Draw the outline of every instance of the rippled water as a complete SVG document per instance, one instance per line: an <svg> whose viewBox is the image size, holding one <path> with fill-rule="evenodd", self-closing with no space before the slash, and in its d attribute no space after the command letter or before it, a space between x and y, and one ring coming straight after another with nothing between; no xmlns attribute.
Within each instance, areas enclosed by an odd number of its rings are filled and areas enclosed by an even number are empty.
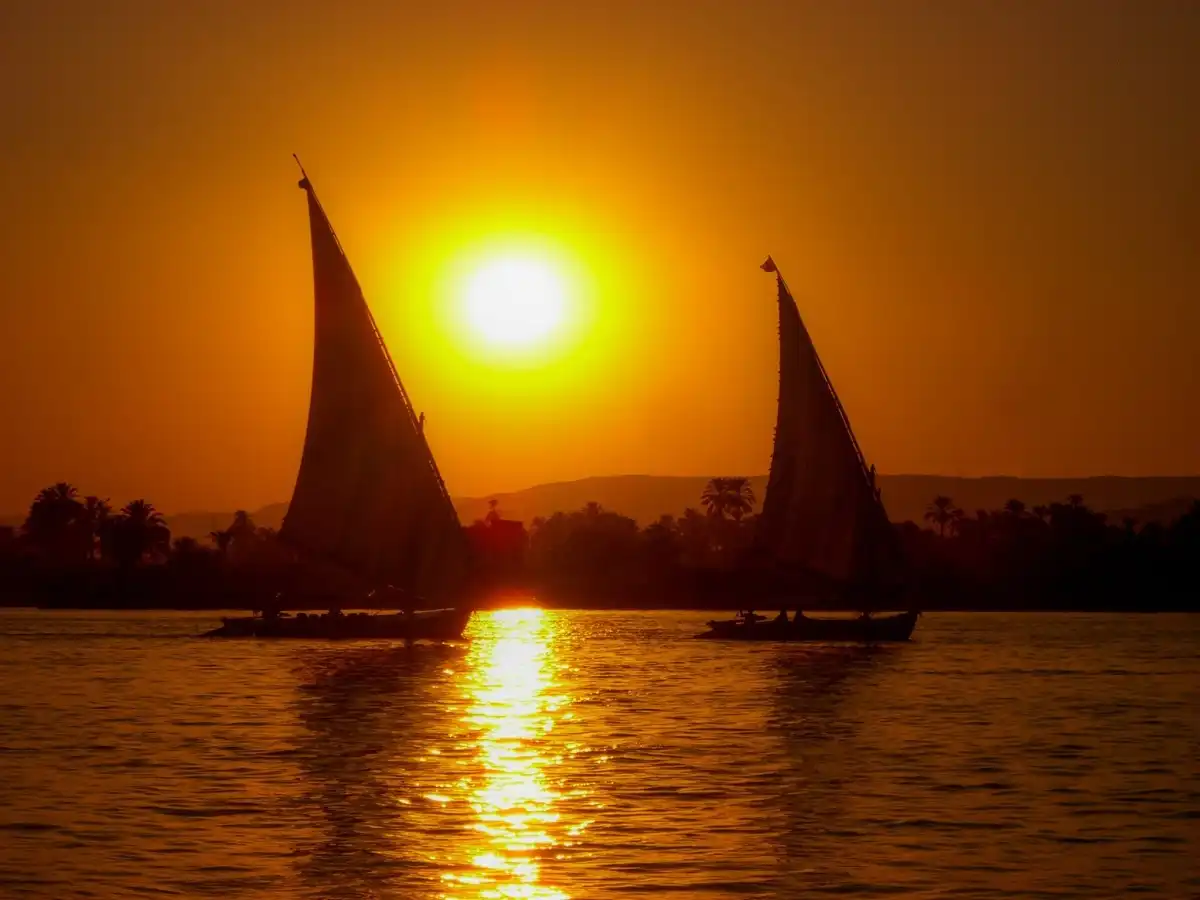
<svg viewBox="0 0 1200 900"><path fill-rule="evenodd" d="M515 611L477 614L462 648L203 641L187 638L212 621L203 615L0 612L0 896L46 898L156 895L309 898L606 898L628 895L719 898L884 894L918 897L1123 897L1135 892L1181 898L1200 894L1200 616L929 615L920 622L913 644L888 647L726 645L692 640L703 614Z"/></svg>

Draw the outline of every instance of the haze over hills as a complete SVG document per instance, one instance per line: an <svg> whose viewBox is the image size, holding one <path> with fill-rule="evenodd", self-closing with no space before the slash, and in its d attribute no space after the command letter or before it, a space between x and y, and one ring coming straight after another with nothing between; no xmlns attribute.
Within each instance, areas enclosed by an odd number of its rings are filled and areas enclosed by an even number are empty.
<svg viewBox="0 0 1200 900"><path fill-rule="evenodd" d="M979 509L997 509L1013 497L1031 506L1065 500L1070 494L1080 494L1091 508L1108 513L1115 523L1127 516L1143 521L1172 521L1186 509L1189 498L1200 498L1200 476L1133 477L1105 476L1082 478L1024 478L1001 476L974 478L928 475L879 475L879 480L890 517L895 521L921 521L931 499L938 495L950 496L968 515ZM489 500L495 498L504 517L530 521L535 517L577 509L592 501L648 524L664 513L680 515L686 507L699 507L699 497L708 476L668 476L628 475L591 477L573 481L549 483L483 497L454 498L460 519L467 525L487 512ZM187 512L166 517L174 537L202 537L229 524L233 511L221 512ZM275 503L251 512L257 525L279 527L288 504ZM765 490L766 476L753 477L753 488L760 504ZM19 525L25 515L16 513L0 517L0 524Z"/></svg>

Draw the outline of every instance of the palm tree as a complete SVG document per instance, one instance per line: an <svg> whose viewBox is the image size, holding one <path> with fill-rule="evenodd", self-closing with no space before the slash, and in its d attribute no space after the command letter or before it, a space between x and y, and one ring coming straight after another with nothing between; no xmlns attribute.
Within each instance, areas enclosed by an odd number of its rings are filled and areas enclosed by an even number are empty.
<svg viewBox="0 0 1200 900"><path fill-rule="evenodd" d="M23 527L23 532L30 545L61 562L76 561L83 557L79 535L79 527L85 506L79 501L77 489L69 483L59 482L40 491L34 499Z"/></svg>
<svg viewBox="0 0 1200 900"><path fill-rule="evenodd" d="M738 477L715 477L709 480L701 495L701 505L705 507L707 514L723 520L727 515L735 521L739 521L748 513L752 512L757 501L748 478Z"/></svg>
<svg viewBox="0 0 1200 900"><path fill-rule="evenodd" d="M586 517L592 519L598 518L605 512L604 508L599 502L593 501L588 501L583 508L583 512Z"/></svg>
<svg viewBox="0 0 1200 900"><path fill-rule="evenodd" d="M78 491L74 486L66 482L59 482L40 491L35 499L35 503L40 502L59 502L77 500L78 496Z"/></svg>
<svg viewBox="0 0 1200 900"><path fill-rule="evenodd" d="M1018 499L1010 499L1005 503L1004 510L1011 517L1019 519L1025 517L1027 507L1025 503Z"/></svg>
<svg viewBox="0 0 1200 900"><path fill-rule="evenodd" d="M195 538L189 536L186 536L175 539L172 543L172 556L177 558L184 557L196 557L213 551L204 549Z"/></svg>
<svg viewBox="0 0 1200 900"><path fill-rule="evenodd" d="M166 556L170 548L170 532L161 513L150 503L142 498L129 502L110 523L112 554L121 566L133 566L151 554Z"/></svg>
<svg viewBox="0 0 1200 900"><path fill-rule="evenodd" d="M258 543L258 531L252 518L246 510L236 510L231 524L221 532L210 533L210 540L214 541L223 556L233 558L235 562L243 560L253 553ZM224 534L221 538L214 537L217 533Z"/></svg>
<svg viewBox="0 0 1200 900"><path fill-rule="evenodd" d="M954 524L961 517L962 512L959 508L955 507L951 498L943 495L935 497L928 507L924 515L925 520L934 524L938 527L940 536L945 537L947 526Z"/></svg>
<svg viewBox="0 0 1200 900"><path fill-rule="evenodd" d="M234 545L240 544L245 545L252 544L256 536L256 527L249 513L244 510L236 510L233 521L226 530L230 533Z"/></svg>
<svg viewBox="0 0 1200 900"><path fill-rule="evenodd" d="M209 533L208 538L214 545L222 557L227 557L229 548L234 535L228 529L222 530L218 529Z"/></svg>

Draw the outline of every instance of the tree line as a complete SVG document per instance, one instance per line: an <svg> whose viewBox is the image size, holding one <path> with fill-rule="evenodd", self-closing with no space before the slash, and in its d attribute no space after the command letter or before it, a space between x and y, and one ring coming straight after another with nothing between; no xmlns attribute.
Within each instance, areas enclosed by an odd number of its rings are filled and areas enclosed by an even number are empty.
<svg viewBox="0 0 1200 900"><path fill-rule="evenodd" d="M106 497L82 496L73 485L61 481L38 492L23 523L19 528L0 528L0 598L8 602L35 601L52 605L171 606L234 606L252 601L282 585L294 568L296 558L278 539L274 529L257 527L248 513L238 510L228 527L211 532L204 541L186 535L173 540L163 514L145 499L134 499L117 510Z"/></svg>
<svg viewBox="0 0 1200 900"><path fill-rule="evenodd" d="M1023 600L1027 606L1102 606L1172 608L1200 608L1200 501L1196 501L1172 523L1140 522L1128 516L1115 523L1104 513L1091 510L1077 493L1055 503L1031 506L1012 498L999 510L978 510L968 514L946 496L935 497L925 510L923 526L908 521L897 525L913 580L928 594L941 597L958 591L988 602Z"/></svg>
<svg viewBox="0 0 1200 900"><path fill-rule="evenodd" d="M1125 520L1115 524L1073 495L1060 502L1031 508L1014 498L1001 509L964 512L948 497L933 498L921 522L894 523L915 602L925 608L1191 608L1200 598L1200 502L1170 525ZM486 589L534 591L544 602L586 606L738 606L744 602L778 603L778 592L753 555L757 500L747 477L722 477L709 480L695 506L679 516L664 514L647 526L597 503L524 522L507 519L493 500L487 515L463 528L473 550L478 580ZM253 606L306 582L306 566L272 529L258 527L244 510L204 540L171 536L162 514L141 498L116 509L106 499L82 495L71 485L59 482L37 493L21 528L0 530L0 593L57 605L168 606Z"/></svg>

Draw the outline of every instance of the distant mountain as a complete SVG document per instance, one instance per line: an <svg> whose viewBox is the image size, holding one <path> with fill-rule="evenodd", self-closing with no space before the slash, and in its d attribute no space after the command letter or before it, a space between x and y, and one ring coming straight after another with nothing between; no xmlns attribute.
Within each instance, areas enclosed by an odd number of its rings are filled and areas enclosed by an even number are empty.
<svg viewBox="0 0 1200 900"><path fill-rule="evenodd" d="M557 511L569 511L581 508L589 502L598 502L605 508L636 519L643 524L648 524L664 513L680 515L686 507L699 507L699 498L708 477L627 475L591 477L573 481L542 484L510 493L499 493L477 498L455 498L454 502L460 518L466 525L487 513L489 499L497 499L500 512L506 517L528 521L537 516L548 516ZM760 500L765 490L766 476L752 478L754 492Z"/></svg>
<svg viewBox="0 0 1200 900"><path fill-rule="evenodd" d="M1107 510L1111 524L1120 524L1126 519L1131 519L1140 524L1156 523L1169 526L1190 510L1198 498L1190 496L1176 498L1131 509L1121 509Z"/></svg>
<svg viewBox="0 0 1200 900"><path fill-rule="evenodd" d="M931 498L946 494L969 515L978 509L997 509L1014 497L1031 506L1064 500L1071 494L1080 494L1091 508L1109 513L1114 524L1129 516L1141 522L1171 522L1189 507L1192 498L1200 498L1200 476L1053 478L1036 479L999 476L976 478L922 475L879 475L879 481L890 517L895 521L921 521ZM592 501L648 524L662 514L680 515L686 507L699 507L699 497L708 476L664 476L630 475L593 477L572 481L543 484L517 491L453 500L464 525L486 515L489 500L495 498L504 517L528 521L536 517L577 509ZM174 537L190 536L200 539L232 522L233 511L223 512L187 512L166 517ZM288 504L275 503L250 513L256 525L279 528ZM755 476L751 483L760 503L765 491L766 476ZM23 514L0 516L0 525L20 525Z"/></svg>
<svg viewBox="0 0 1200 900"><path fill-rule="evenodd" d="M1132 516L1140 521L1158 520L1165 512L1185 509L1183 498L1200 498L1200 477L1116 477L1030 479L1002 476L974 478L922 475L879 475L879 482L890 517L895 521L911 520L920 522L933 496L946 495L969 514L978 509L997 509L1014 497L1031 506L1065 500L1070 494L1080 494L1092 509ZM587 478L575 481L539 485L523 490L477 498L457 498L454 503L464 524L485 515L489 498L495 498L505 517L527 520L557 511L578 509L591 500L647 524L663 513L681 514L686 507L697 507L707 476L654 476L630 475ZM760 504L765 490L766 476L752 477L752 485Z"/></svg>
<svg viewBox="0 0 1200 900"><path fill-rule="evenodd" d="M166 520L174 538L188 536L200 539L206 538L211 532L226 528L233 521L234 511L227 512L189 512L166 516ZM256 526L263 527L279 528L287 508L287 503L275 503L251 512L251 518Z"/></svg>

